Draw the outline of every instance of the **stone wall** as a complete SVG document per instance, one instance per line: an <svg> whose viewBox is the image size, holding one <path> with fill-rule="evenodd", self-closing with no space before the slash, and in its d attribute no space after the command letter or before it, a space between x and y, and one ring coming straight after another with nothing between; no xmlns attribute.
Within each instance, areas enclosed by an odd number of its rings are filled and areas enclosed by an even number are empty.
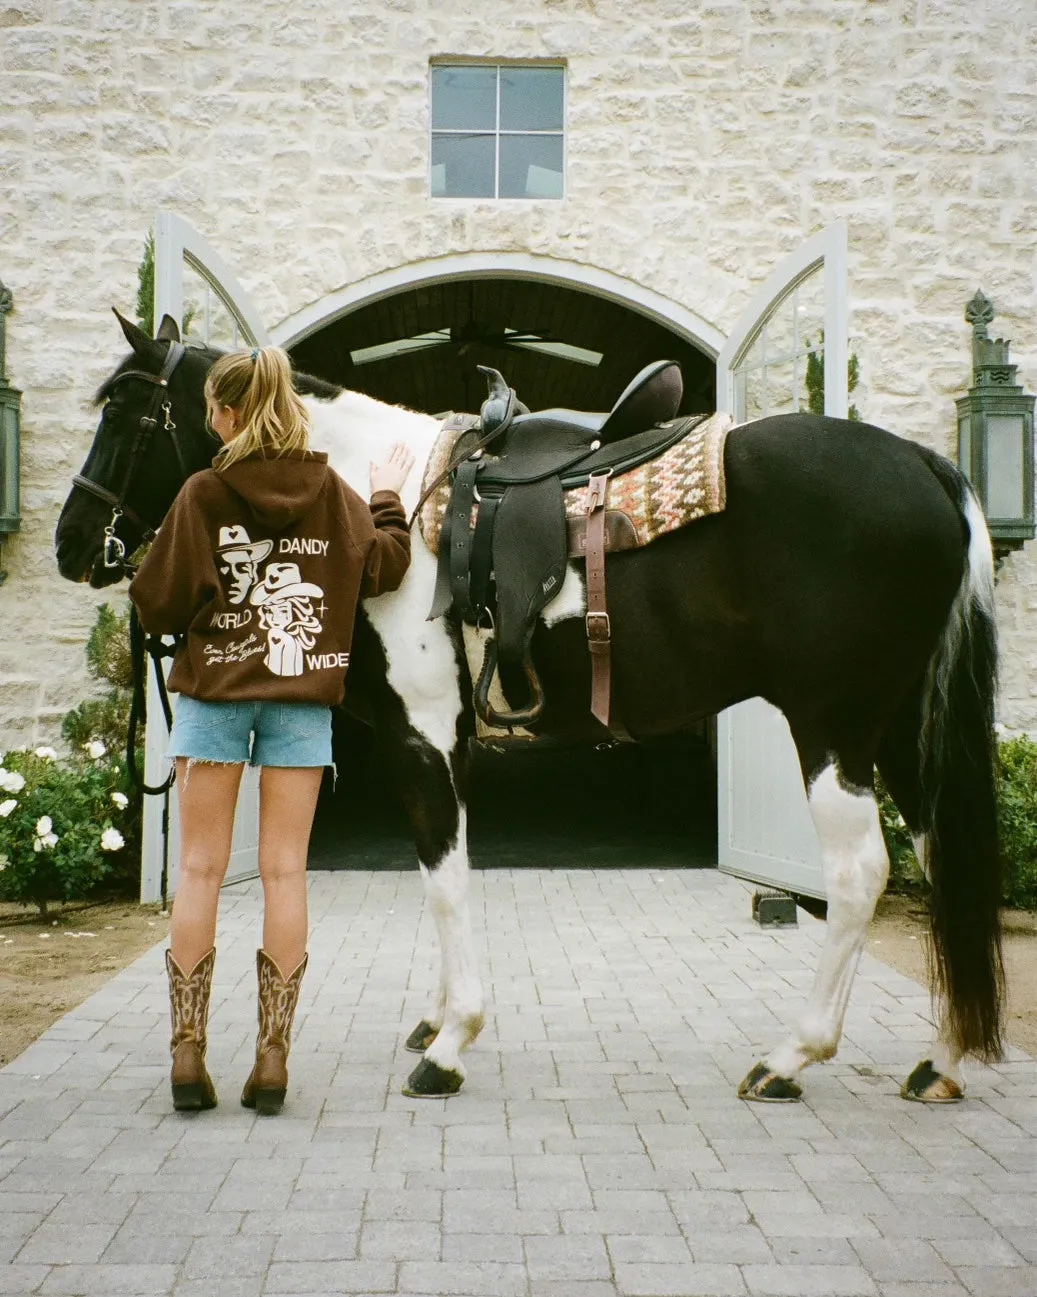
<svg viewBox="0 0 1037 1297"><path fill-rule="evenodd" d="M212 0L0 0L0 277L16 295L8 330L9 376L23 391L23 531L3 548L0 596L0 744L53 737L56 720L86 689L82 645L100 595L62 582L53 567L52 538L58 510L94 432L90 394L123 353L110 304L132 314L138 261L156 207L168 206L194 223L234 266L271 324L357 279L431 257L467 251L532 252L608 270L674 300L726 331L777 260L836 217L849 222L851 338L863 375L855 400L867 418L946 451L953 451L953 400L970 382L965 302L980 285L997 306L996 332L1011 337L1023 384L1037 391L1037 165L1037 47L1028 0L659 0L635 6L612 0L467 0L444 7L429 0L256 0L239 7ZM567 194L565 201L484 203L427 198L428 60L441 56L563 59L568 63ZM1037 731L1037 548L1008 559L998 587L1005 658L1001 718L1011 727Z"/></svg>

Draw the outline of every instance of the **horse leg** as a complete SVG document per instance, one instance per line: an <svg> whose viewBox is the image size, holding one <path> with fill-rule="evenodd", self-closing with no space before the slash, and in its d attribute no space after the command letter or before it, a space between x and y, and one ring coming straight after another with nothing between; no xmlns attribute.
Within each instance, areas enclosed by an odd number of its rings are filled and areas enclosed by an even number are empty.
<svg viewBox="0 0 1037 1297"><path fill-rule="evenodd" d="M828 906L825 940L813 987L792 1036L750 1071L737 1091L742 1098L760 1101L792 1101L801 1097L801 1088L794 1079L808 1064L830 1058L836 1053L853 980L871 917L886 884L889 865L870 776L871 760L855 759L848 777L843 763L829 755L827 763L808 784L808 801L821 846Z"/></svg>
<svg viewBox="0 0 1037 1297"><path fill-rule="evenodd" d="M379 743L411 823L427 899L435 921L440 945L441 965L436 1006L407 1037L407 1047L424 1055L402 1091L413 1097L434 1097L457 1093L467 1075L459 1054L477 1037L484 1023L483 994L472 942L468 902L469 867L464 797L467 769L467 714L456 697L447 697L444 707L430 707L430 696L399 692L401 671L395 681L389 656L389 680L393 687L383 691L377 706L375 725Z"/></svg>
<svg viewBox="0 0 1037 1297"><path fill-rule="evenodd" d="M922 827L922 793L918 762L921 716L918 696L914 693L894 719L880 746L877 762L879 773L911 834L916 856L925 879L930 880L929 837ZM940 996L933 995L934 1038L927 1057L916 1066L901 1088L902 1098L929 1103L951 1103L964 1098L964 1080L961 1065L963 1056L950 1028L948 1014Z"/></svg>

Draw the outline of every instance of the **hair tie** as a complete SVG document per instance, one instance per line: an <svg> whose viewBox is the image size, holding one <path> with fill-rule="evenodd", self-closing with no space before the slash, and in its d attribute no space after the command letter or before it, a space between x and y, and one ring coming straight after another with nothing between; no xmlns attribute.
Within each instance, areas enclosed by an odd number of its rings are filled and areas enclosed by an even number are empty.
<svg viewBox="0 0 1037 1297"><path fill-rule="evenodd" d="M257 361L259 351L258 349L252 349L251 354L251 360L254 365Z"/></svg>

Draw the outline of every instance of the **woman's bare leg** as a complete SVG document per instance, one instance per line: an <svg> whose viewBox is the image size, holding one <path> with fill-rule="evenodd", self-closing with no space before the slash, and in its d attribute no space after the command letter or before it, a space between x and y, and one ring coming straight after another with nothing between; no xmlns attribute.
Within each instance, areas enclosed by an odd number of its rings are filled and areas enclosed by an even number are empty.
<svg viewBox="0 0 1037 1297"><path fill-rule="evenodd" d="M172 912L170 947L173 959L188 974L214 946L219 891L226 873L230 857L236 801L243 765L206 762L177 757L177 787L181 832L179 881Z"/></svg>
<svg viewBox="0 0 1037 1297"><path fill-rule="evenodd" d="M259 868L264 891L263 949L287 978L301 963L306 951L308 932L306 869L309 839L322 777L322 767L289 768L264 767L261 774L260 795Z"/></svg>

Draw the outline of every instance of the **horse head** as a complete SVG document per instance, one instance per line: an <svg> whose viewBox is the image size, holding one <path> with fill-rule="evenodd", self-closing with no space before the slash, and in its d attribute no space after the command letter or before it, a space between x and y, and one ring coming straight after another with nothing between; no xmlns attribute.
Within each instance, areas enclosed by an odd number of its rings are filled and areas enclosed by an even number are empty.
<svg viewBox="0 0 1037 1297"><path fill-rule="evenodd" d="M100 588L118 581L126 572L121 560L154 534L187 476L209 465L218 445L206 428L204 392L205 376L219 353L211 348L183 347L177 322L165 315L154 339L115 311L132 351L95 394L94 404L102 406L100 420L89 452L62 509L55 533L58 568L65 578Z"/></svg>

